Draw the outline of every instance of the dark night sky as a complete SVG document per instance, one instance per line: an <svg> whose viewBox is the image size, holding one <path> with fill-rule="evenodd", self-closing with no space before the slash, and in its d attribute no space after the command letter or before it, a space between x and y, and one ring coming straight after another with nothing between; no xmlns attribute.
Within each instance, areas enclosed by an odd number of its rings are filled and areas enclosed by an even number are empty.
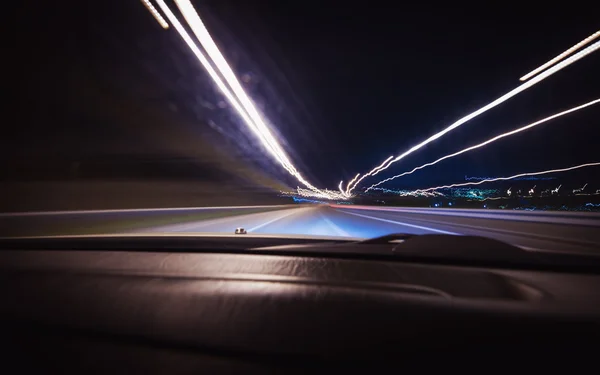
<svg viewBox="0 0 600 375"><path fill-rule="evenodd" d="M573 5L544 11L537 7L528 11L521 6L492 9L460 7L440 8L426 3L421 9L392 2L294 1L217 1L193 2L238 74L252 77L250 93L286 141L291 155L302 171L319 185L333 189L342 178L346 180L375 166L390 155L397 154L520 84L518 78L600 28L598 17ZM222 150L234 150L249 159L253 149L242 150L235 140L240 128L233 116L198 105L203 102L218 103L219 99L202 68L194 60L174 30L163 31L138 0L89 3L77 7L37 2L25 5L14 19L10 79L20 126L9 127L1 156L4 161L18 155L45 155L89 153L98 155L119 154L183 155L207 160ZM600 134L600 108L593 107L495 145L417 173L391 186L424 187L439 183L459 182L464 176L503 175L600 160L597 144ZM600 52L596 52L407 158L389 170L395 174L529 122L600 97ZM165 118L163 125L150 126L139 118ZM598 169L589 169L581 178L598 179ZM211 121L222 129L225 137L207 125ZM271 165L269 172L280 177L286 175ZM254 163L264 169L266 163L258 156ZM40 50L27 47L26 42L33 42ZM23 17L34 8L32 18ZM217 149L203 154L196 150Z"/></svg>

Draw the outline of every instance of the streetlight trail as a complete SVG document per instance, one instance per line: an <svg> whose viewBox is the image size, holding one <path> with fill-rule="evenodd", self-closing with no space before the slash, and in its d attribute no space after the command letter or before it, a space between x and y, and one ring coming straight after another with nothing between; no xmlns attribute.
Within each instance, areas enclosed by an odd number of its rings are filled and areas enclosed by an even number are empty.
<svg viewBox="0 0 600 375"><path fill-rule="evenodd" d="M600 36L600 31L598 31L593 34L578 43L565 51L544 64L527 74L520 78L520 81L525 81L551 66L577 50L588 44Z"/></svg>
<svg viewBox="0 0 600 375"><path fill-rule="evenodd" d="M215 70L205 55L198 47L173 13L163 0L156 0L159 6L185 42L196 56L221 91L236 110L250 130L259 138L264 146L275 159L292 175L301 183L320 196L325 196L331 199L341 199L336 195L332 195L315 187L303 178L293 165L266 125L260 117L254 106L239 84L233 73L209 35L208 36L212 44L204 40L208 45L203 44L212 59L218 61L213 61L221 73L229 71L232 74L223 74L233 90L234 88L235 96L231 91ZM190 15L190 9L181 7L182 13L187 15L186 19L194 19L193 15ZM198 21L200 20L192 6L192 11ZM197 24L192 29L198 28ZM215 48L218 55L215 55Z"/></svg>
<svg viewBox="0 0 600 375"><path fill-rule="evenodd" d="M168 29L169 25L152 4L149 0L141 0L141 1L147 9L152 15L155 19L160 25L164 29Z"/></svg>
<svg viewBox="0 0 600 375"><path fill-rule="evenodd" d="M600 48L600 41L595 43L580 51L555 65L493 101L481 108L458 120L443 130L431 136L390 161L382 168L378 167L373 169L358 180L349 190L349 192L356 188L361 181L368 176L376 174L386 169L394 163L402 159L462 125L472 119L499 105L552 75L560 70L581 59Z"/></svg>
<svg viewBox="0 0 600 375"><path fill-rule="evenodd" d="M515 175L508 177L498 177L498 178L482 180L477 182L470 182L453 184L434 187L423 189L418 189L411 192L411 193L426 192L443 189L458 187L475 185L479 185L488 182L492 182L509 180L520 177L526 176L530 176L554 173L569 171L582 168L596 166L600 166L600 162L593 162L570 167L566 168L534 172L523 173Z"/></svg>
<svg viewBox="0 0 600 375"><path fill-rule="evenodd" d="M554 119L565 115L588 107L600 103L600 98L576 107L555 114L527 125L496 136L476 145L468 147L460 151L447 155L429 163L422 165L411 170L380 181L366 189L366 192L386 182L388 182L397 178L412 174L416 171L436 164L442 161L485 146L503 138L519 133L537 126Z"/></svg>

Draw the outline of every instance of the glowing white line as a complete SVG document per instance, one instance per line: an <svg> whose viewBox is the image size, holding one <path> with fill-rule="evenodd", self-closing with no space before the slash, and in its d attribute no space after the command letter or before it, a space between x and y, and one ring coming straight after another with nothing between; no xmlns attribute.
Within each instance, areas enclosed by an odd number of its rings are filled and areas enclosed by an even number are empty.
<svg viewBox="0 0 600 375"><path fill-rule="evenodd" d="M215 63L234 91L237 99L232 93L212 66L206 57L197 46L170 9L163 0L157 0L158 4L177 31L207 71L220 90L236 110L250 129L262 142L264 146L275 159L293 176L310 189L330 199L335 198L316 188L302 177L289 160L286 154L279 145L270 131L258 114L254 106L239 84L233 73L209 35L208 40L201 41L212 59L216 59ZM190 15L190 9L179 7L188 21L191 19L194 24L191 28L196 32L198 27L197 22L201 22L192 6Z"/></svg>
<svg viewBox="0 0 600 375"><path fill-rule="evenodd" d="M557 188L551 190L551 194L557 194L562 185L561 183Z"/></svg>
<svg viewBox="0 0 600 375"><path fill-rule="evenodd" d="M149 0L141 0L141 1L159 24L164 29L168 29L169 25L160 14L152 4Z"/></svg>
<svg viewBox="0 0 600 375"><path fill-rule="evenodd" d="M598 31L593 34L578 43L565 51L544 64L527 74L520 78L520 81L525 81L559 61L591 42L600 36L600 31Z"/></svg>
<svg viewBox="0 0 600 375"><path fill-rule="evenodd" d="M555 114L535 122L513 130L496 136L476 145L471 146L459 151L440 158L434 161L415 168L410 171L399 174L383 180L370 186L370 187L366 189L366 192L386 182L388 182L397 178L412 174L418 170L434 165L442 161L482 147L501 139L521 132L542 124L546 122L565 115L582 109L600 103L600 98L587 103Z"/></svg>
<svg viewBox="0 0 600 375"><path fill-rule="evenodd" d="M586 182L585 184L582 188L576 189L575 189L571 192L575 193L579 193L583 191L587 186L588 185Z"/></svg>
<svg viewBox="0 0 600 375"><path fill-rule="evenodd" d="M524 83L481 108L458 120L443 130L435 134L418 144L412 147L407 151L395 158L383 168L378 167L363 176L363 178L359 179L349 191L350 193L365 177L377 172L379 172L387 168L392 164L400 160L423 147L462 125L468 121L506 101L514 96L538 83L548 77L569 65L584 57L600 48L600 41L595 43L580 51L541 73L530 80Z"/></svg>
<svg viewBox="0 0 600 375"><path fill-rule="evenodd" d="M381 168L387 168L386 162L387 164L394 156L392 155L389 157L383 162L368 173L364 175L357 181L355 183L352 187L351 185L353 184L349 184L345 192L349 195L354 188L364 179L367 177L375 174L378 173Z"/></svg>
<svg viewBox="0 0 600 375"><path fill-rule="evenodd" d="M194 33L229 85L252 120L252 124L260 132L261 136L273 151L279 153L281 150L281 158L286 161L287 157L279 147L277 143L251 101L241 86L234 73L223 56L206 28L191 3L185 0L175 0L175 2Z"/></svg>
<svg viewBox="0 0 600 375"><path fill-rule="evenodd" d="M342 186L343 184L343 180L341 180L338 186L338 188L341 194L345 194L345 193Z"/></svg>
<svg viewBox="0 0 600 375"><path fill-rule="evenodd" d="M355 180L360 176L360 173L359 173L350 181L349 182L345 191L344 194L348 196L350 195L349 192L350 187Z"/></svg>
<svg viewBox="0 0 600 375"><path fill-rule="evenodd" d="M500 177L492 179L483 180L476 182L471 182L446 185L434 187L423 189L418 189L412 192L426 192L435 190L466 186L477 185L488 182L503 181L525 176L530 176L546 174L562 172L569 171L586 167L596 166L600 166L600 162L595 162L593 163L588 163L566 168L543 171L537 172L523 173L515 175L508 177Z"/></svg>
<svg viewBox="0 0 600 375"><path fill-rule="evenodd" d="M296 195L306 198L319 198L337 200L346 200L347 198L345 194L340 193L326 189L322 191L315 191L298 187L297 188L296 192L289 192L281 191L280 194L287 195L291 196Z"/></svg>

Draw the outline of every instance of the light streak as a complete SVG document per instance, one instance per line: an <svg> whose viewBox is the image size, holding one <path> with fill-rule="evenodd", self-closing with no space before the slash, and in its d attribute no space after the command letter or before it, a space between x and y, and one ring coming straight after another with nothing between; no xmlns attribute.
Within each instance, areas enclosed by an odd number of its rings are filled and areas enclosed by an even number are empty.
<svg viewBox="0 0 600 375"><path fill-rule="evenodd" d="M327 189L316 191L311 189L307 189L298 187L295 193L286 193L289 195L297 195L302 197L311 198L318 198L336 200L347 200L347 197L343 194L333 191Z"/></svg>
<svg viewBox="0 0 600 375"><path fill-rule="evenodd" d="M421 142L415 145L400 155L394 158L383 167L379 167L375 168L366 174L353 185L349 192L356 188L361 181L366 177L384 170L394 163L402 159L462 125L472 119L501 104L516 95L524 91L571 64L593 52L600 48L600 41L595 43L578 52L553 66L531 79L505 94L484 106L468 115L463 117L447 127L443 130L433 135Z"/></svg>
<svg viewBox="0 0 600 375"><path fill-rule="evenodd" d="M558 194L559 191L562 186L562 184L561 184L556 188L551 190L551 194Z"/></svg>
<svg viewBox="0 0 600 375"><path fill-rule="evenodd" d="M382 168L387 168L387 167L386 163L390 162L390 161L394 156L392 155L385 160L385 161L375 168L373 170L373 174L377 174Z"/></svg>
<svg viewBox="0 0 600 375"><path fill-rule="evenodd" d="M385 165L395 157L392 155L389 157L378 166L366 174L357 181L356 181L353 186L350 182L348 185L346 191L347 194L350 194L353 189L364 179L369 176L377 174L382 168L385 169L389 165ZM357 178L360 174L360 172L357 176Z"/></svg>
<svg viewBox="0 0 600 375"><path fill-rule="evenodd" d="M594 100L579 106L557 113L535 122L521 127L508 132L503 133L478 144L471 146L459 151L440 158L434 161L415 168L410 171L399 174L376 183L365 190L367 191L386 182L388 182L397 178L412 174L418 170L434 165L440 162L479 148L483 147L503 138L511 136L530 129L551 120L596 104L600 103L600 99L596 99ZM488 179L490 178L470 177L465 176L465 180Z"/></svg>
<svg viewBox="0 0 600 375"><path fill-rule="evenodd" d="M578 43L552 59L529 73L520 78L520 81L525 81L542 71L549 67L553 65L567 56L591 42L600 36L600 31L597 31L588 37Z"/></svg>
<svg viewBox="0 0 600 375"><path fill-rule="evenodd" d="M348 197L350 195L349 191L350 187L356 180L360 175L360 173L359 173L350 181L349 182L346 189L345 193Z"/></svg>
<svg viewBox="0 0 600 375"><path fill-rule="evenodd" d="M578 189L574 189L572 192L575 194L576 193L580 193L585 189L588 184L586 183L584 186Z"/></svg>
<svg viewBox="0 0 600 375"><path fill-rule="evenodd" d="M251 100L247 96L233 72L222 55L191 4L187 1L179 0L175 2L201 43L233 91L225 84L206 57L198 47L163 0L156 0L159 6L185 42L192 51L209 74L217 86L236 110L250 130L254 133L271 155L292 175L301 183L321 197L329 199L340 199L339 194L329 195L328 191L318 189L304 179L291 162L259 114Z"/></svg>
<svg viewBox="0 0 600 375"><path fill-rule="evenodd" d="M412 196L413 197L444 197L446 196L442 193L438 192L431 192L417 193L406 190L394 190L382 188L375 188L371 190L373 190L382 191L380 192L386 193L390 193L398 195L402 197Z"/></svg>
<svg viewBox="0 0 600 375"><path fill-rule="evenodd" d="M141 0L141 1L152 15L155 19L160 25L164 29L168 29L169 25L161 15L152 4L149 0Z"/></svg>
<svg viewBox="0 0 600 375"><path fill-rule="evenodd" d="M415 192L426 192L457 187L476 185L488 182L492 182L509 180L524 176L531 176L547 174L552 173L564 172L582 168L596 166L600 166L600 162L593 162L565 168L535 172L531 172L518 174L513 176L505 177L500 177L492 179L477 181L479 182L470 182L453 184L434 187L423 189L419 189L413 191Z"/></svg>
<svg viewBox="0 0 600 375"><path fill-rule="evenodd" d="M530 196L534 194L535 190L534 190L537 185L534 185L533 188L532 187L529 191L529 194Z"/></svg>
<svg viewBox="0 0 600 375"><path fill-rule="evenodd" d="M514 180L518 180L535 181L544 180L553 180L557 178L555 177L522 177ZM469 177L465 176L465 181L473 181L473 180L477 181L496 178L497 177Z"/></svg>

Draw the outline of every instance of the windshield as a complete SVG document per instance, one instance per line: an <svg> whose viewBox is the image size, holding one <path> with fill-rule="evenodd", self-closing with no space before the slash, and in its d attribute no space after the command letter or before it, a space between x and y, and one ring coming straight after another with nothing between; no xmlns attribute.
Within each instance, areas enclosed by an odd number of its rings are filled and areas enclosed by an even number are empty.
<svg viewBox="0 0 600 375"><path fill-rule="evenodd" d="M529 15L521 9L469 9L451 8L395 9L344 2L134 0L130 1L65 3L25 1L14 6L4 87L12 103L5 113L1 152L0 237L149 233L305 236L365 239L394 233L464 235L491 237L532 251L546 250L594 253L600 249L600 68L600 23L593 12L537 9Z"/></svg>

